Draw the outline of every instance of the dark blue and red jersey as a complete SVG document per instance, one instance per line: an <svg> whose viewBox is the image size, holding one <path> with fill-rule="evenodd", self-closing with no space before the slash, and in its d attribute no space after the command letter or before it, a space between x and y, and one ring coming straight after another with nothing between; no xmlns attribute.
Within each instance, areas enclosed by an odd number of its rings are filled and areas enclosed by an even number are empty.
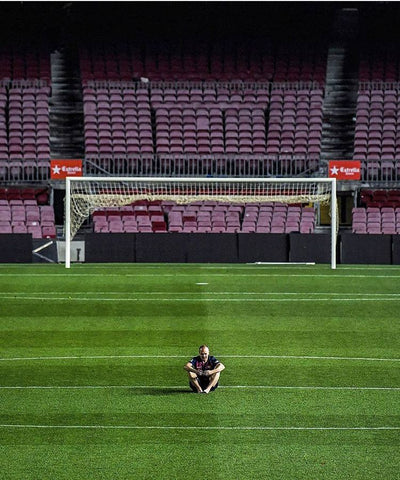
<svg viewBox="0 0 400 480"><path fill-rule="evenodd" d="M204 371L205 370L211 370L215 369L220 362L213 356L209 356L207 362L203 362L200 356L197 356L192 358L190 362L193 368Z"/></svg>

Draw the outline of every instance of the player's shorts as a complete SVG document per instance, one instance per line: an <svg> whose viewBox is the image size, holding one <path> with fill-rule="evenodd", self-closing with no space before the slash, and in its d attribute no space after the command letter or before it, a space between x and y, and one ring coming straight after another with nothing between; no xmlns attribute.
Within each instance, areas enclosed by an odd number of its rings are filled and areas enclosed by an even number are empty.
<svg viewBox="0 0 400 480"><path fill-rule="evenodd" d="M207 377L197 377L202 390L206 389L209 383L209 381ZM195 386L190 382L189 381L189 385L193 392L197 392L197 390ZM213 391L218 387L219 383L219 382L213 387L212 387L210 391Z"/></svg>

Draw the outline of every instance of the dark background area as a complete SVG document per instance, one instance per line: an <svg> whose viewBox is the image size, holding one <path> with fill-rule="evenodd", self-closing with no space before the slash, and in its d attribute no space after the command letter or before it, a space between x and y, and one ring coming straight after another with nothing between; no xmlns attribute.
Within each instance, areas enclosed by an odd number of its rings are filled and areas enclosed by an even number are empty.
<svg viewBox="0 0 400 480"><path fill-rule="evenodd" d="M295 37L312 39L329 37L336 11L342 8L356 8L359 12L361 36L371 40L384 36L395 39L398 34L398 27L400 19L400 2L0 2L0 38L1 42L46 41L55 47L72 39L77 42L81 40L116 41L148 37L175 39L206 37L222 38L226 36L253 37Z"/></svg>

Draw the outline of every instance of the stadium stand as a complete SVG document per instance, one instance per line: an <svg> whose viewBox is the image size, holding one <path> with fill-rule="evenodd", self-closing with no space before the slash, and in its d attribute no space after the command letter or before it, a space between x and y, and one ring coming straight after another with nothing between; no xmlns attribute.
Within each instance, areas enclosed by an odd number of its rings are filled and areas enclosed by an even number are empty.
<svg viewBox="0 0 400 480"><path fill-rule="evenodd" d="M356 124L354 144L354 158L363 162L364 168L364 177L369 180L397 181L400 171L397 159L400 142L397 132L399 81L400 80L398 67L399 61L398 51L392 41L385 41L383 35L379 40L373 43L369 41L365 42L360 52L359 73L358 71L359 87L357 99Z"/></svg>
<svg viewBox="0 0 400 480"><path fill-rule="evenodd" d="M391 233L398 233L386 208L400 207L400 196L395 194L400 173L398 124L399 110L399 56L386 21L372 28L381 33L378 40L351 43L355 37L344 33L337 24L347 15L349 22L354 20L354 12L340 10L340 15L331 20L338 7L331 6L323 13L316 8L313 34L303 25L304 11L298 6L301 15L295 20L289 8L286 16L276 7L270 6L271 17L263 20L262 29L243 25L244 18L239 19L240 28L224 25L222 34L220 21L208 18L209 30L198 30L182 19L176 32L164 31L162 25L152 28L154 12L141 16L129 34L124 13L116 7L114 26L106 35L92 35L97 31L101 14L92 16L91 6L67 6L72 13L64 25L86 25L86 29L65 28L56 34L54 25L49 38L32 41L31 29L18 41L6 41L0 49L0 182L5 186L51 185L49 159L65 145L66 158L72 158L67 144L81 138L85 175L252 176L326 176L328 158L340 158L341 150L331 151L328 124L343 121L334 118L345 103L331 91L343 86L349 100L355 91L353 121L340 126L349 138L354 127L354 141L343 159L359 160L362 164L361 181L353 184L349 190L354 192L352 215L343 224L354 231ZM225 205L216 205L212 212L194 210L194 218L184 221L180 211L167 212L164 204L158 216L126 210L124 214L94 215L94 231L170 232L175 231L314 232L318 223L316 216L307 226L301 207L282 221L283 215L269 215L268 205L259 205L257 212L246 205L240 213L230 212L229 222ZM5 230L14 232L28 230L28 221L39 222L42 236L54 236L54 219L42 218L42 205L38 205L39 217L24 204L24 220L21 208L4 203ZM59 97L67 98L76 114L82 116L82 131L77 133L78 126L74 124L63 138L57 130L64 107L56 104ZM364 39L372 18L368 9L360 6L360 39ZM378 230L378 216L363 215L360 209L379 208L381 224ZM347 62L354 66L341 75L340 70ZM338 38L327 33L331 27ZM65 61L65 70L56 62Z"/></svg>
<svg viewBox="0 0 400 480"><path fill-rule="evenodd" d="M31 41L27 41L28 44L19 46L17 43L9 45L2 45L0 52L0 79L8 81L23 84L25 81L36 80L36 84L49 84L51 81L50 50L48 46L38 45L34 45Z"/></svg>
<svg viewBox="0 0 400 480"><path fill-rule="evenodd" d="M315 210L311 207L303 207L299 205L288 205L270 202L255 204L232 204L208 201L192 203L185 206L178 205L174 202L150 202L140 201L129 206L98 209L93 213L93 232L98 233L137 233L144 232L165 233L169 232L184 233L287 233L295 232L310 233L315 232Z"/></svg>
<svg viewBox="0 0 400 480"><path fill-rule="evenodd" d="M398 95L397 90L389 89L391 90L364 90L358 94L357 109L357 114L354 147L354 158L365 163L368 178L379 178L391 180L396 172L398 165L395 161L398 156L400 147L400 139L397 138L397 118L398 112L397 101Z"/></svg>
<svg viewBox="0 0 400 480"><path fill-rule="evenodd" d="M18 48L14 46L6 50L4 46L0 54L0 116L0 181L18 182L25 179L27 180L40 178L47 179L48 175L50 152L49 106L50 91L50 52L48 48L29 46Z"/></svg>
<svg viewBox="0 0 400 480"><path fill-rule="evenodd" d="M11 182L15 184L24 183L41 178L45 181L48 177L50 150L49 101L51 90L50 53L48 48L32 46L19 47L15 45L10 48L2 47L0 54L0 118L0 181L6 183ZM15 189L5 188L0 193L0 232L5 233L31 233L33 238L56 238L54 207L47 204L50 196L43 194L43 188L36 191L30 187Z"/></svg>
<svg viewBox="0 0 400 480"><path fill-rule="evenodd" d="M0 233L31 233L34 238L56 238L56 231L54 209L49 203L49 195L47 189L27 188L14 188L0 189Z"/></svg>
<svg viewBox="0 0 400 480"><path fill-rule="evenodd" d="M358 207L353 208L352 227L352 233L375 234L400 234L400 208L386 207L378 208L380 207L368 207L366 208Z"/></svg>

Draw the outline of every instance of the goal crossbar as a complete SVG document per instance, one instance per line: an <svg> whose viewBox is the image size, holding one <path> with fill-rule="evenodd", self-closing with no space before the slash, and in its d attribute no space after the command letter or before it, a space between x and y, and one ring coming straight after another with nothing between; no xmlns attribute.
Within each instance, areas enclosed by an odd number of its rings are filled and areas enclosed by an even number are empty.
<svg viewBox="0 0 400 480"><path fill-rule="evenodd" d="M331 204L331 267L336 269L336 179L332 178L242 178L136 177L67 177L66 182L65 212L66 268L70 268L70 243L84 221L98 208L111 207L121 207L142 200L152 201L156 200L173 201L179 204L185 204L201 201L214 201L234 203L249 203L270 202Z"/></svg>

